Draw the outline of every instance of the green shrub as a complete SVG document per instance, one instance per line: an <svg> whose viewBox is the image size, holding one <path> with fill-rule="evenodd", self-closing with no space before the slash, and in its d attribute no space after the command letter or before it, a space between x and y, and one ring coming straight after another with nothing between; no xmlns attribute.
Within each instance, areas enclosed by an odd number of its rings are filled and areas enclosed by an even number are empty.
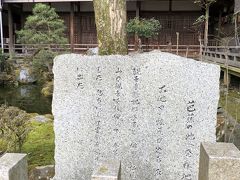
<svg viewBox="0 0 240 180"><path fill-rule="evenodd" d="M127 32L131 34L136 34L140 37L150 38L154 36L158 35L159 29L160 31L161 26L159 21L153 18L149 19L145 19L143 18L141 19L137 18L133 18L135 19L131 19L127 25Z"/></svg>
<svg viewBox="0 0 240 180"><path fill-rule="evenodd" d="M32 63L33 61L33 66L35 74L41 77L44 71L45 72L52 73L53 60L57 53L52 51L51 49L41 49L33 58Z"/></svg>
<svg viewBox="0 0 240 180"><path fill-rule="evenodd" d="M7 142L8 150L15 152L20 152L22 151L22 147L30 130L30 121L29 123L30 116L24 111L19 109L19 108L11 106L1 105L0 108L0 135L1 143L3 144Z"/></svg>
<svg viewBox="0 0 240 180"><path fill-rule="evenodd" d="M135 45L135 50L141 51L142 47L141 46L142 42L141 38L147 38L147 39L155 36L158 35L159 29L160 31L161 26L159 21L153 18L149 19L140 19L136 17L136 18L130 20L128 24L127 25L127 31L128 33L133 35L137 35L138 39L137 43Z"/></svg>

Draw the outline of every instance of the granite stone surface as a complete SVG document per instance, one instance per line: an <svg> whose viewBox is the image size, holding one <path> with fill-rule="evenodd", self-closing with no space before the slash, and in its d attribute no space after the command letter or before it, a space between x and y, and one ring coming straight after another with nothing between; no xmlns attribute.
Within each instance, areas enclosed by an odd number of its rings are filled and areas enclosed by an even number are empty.
<svg viewBox="0 0 240 180"><path fill-rule="evenodd" d="M216 142L215 132L217 108L219 96L219 86L220 66L208 64L170 54L155 51L150 53L146 53L129 56L83 56L74 54L62 55L55 58L54 63L54 84L53 105L55 140L55 180L61 180L65 179L72 180L90 180L94 169L98 166L98 162L111 161L121 161L121 172L123 180L173 180L188 179L197 180L200 148L200 142Z"/></svg>
<svg viewBox="0 0 240 180"><path fill-rule="evenodd" d="M26 154L8 153L7 153L0 158L0 180L28 180L28 171L27 162L27 158Z"/></svg>
<svg viewBox="0 0 240 180"><path fill-rule="evenodd" d="M240 152L233 143L210 143L205 142L201 144L200 156L199 175L199 180L239 180L240 178Z"/></svg>

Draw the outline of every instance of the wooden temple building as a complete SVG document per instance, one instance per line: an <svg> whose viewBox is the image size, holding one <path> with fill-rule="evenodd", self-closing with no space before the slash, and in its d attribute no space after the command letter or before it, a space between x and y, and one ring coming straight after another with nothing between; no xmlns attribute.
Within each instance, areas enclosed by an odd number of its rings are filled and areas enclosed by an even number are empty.
<svg viewBox="0 0 240 180"><path fill-rule="evenodd" d="M9 48L9 49L17 46L16 41L15 31L19 30L23 27L26 17L31 14L34 4L39 2L46 3L55 8L57 12L64 21L67 28L66 33L69 40L69 45L76 48L81 45L97 45L97 40L93 4L92 0L2 0L3 8L2 7L3 23L3 30L4 42ZM195 45L199 45L199 34L200 36L204 26L194 27L193 24L200 15L204 13L204 9L195 4L194 5L194 0L127 0L127 12L128 20L135 17L150 18L154 17L154 18L159 20L162 27L158 36L147 41L142 42L152 45L173 45L177 43L177 35L179 32L179 45L185 45L190 46ZM210 26L210 34L215 32L216 26L220 27L222 22L222 18L225 14L234 10L234 0L219 0L212 8L212 13ZM129 35L129 45L134 44L134 38Z"/></svg>

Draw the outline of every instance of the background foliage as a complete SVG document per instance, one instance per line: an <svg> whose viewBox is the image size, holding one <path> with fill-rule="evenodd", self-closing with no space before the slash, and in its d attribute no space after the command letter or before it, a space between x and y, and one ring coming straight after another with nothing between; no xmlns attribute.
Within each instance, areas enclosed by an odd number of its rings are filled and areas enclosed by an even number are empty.
<svg viewBox="0 0 240 180"><path fill-rule="evenodd" d="M159 21L153 18L149 19L143 19L145 18L140 19L136 17L136 18L130 20L128 24L127 25L127 32L131 34L136 34L140 37L150 38L151 37L158 35L158 31L160 30L161 26Z"/></svg>

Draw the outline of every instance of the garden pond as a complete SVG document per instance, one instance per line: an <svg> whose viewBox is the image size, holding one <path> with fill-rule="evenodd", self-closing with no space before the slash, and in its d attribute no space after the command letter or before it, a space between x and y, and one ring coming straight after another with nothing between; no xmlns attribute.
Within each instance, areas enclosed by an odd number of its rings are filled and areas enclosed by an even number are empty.
<svg viewBox="0 0 240 180"><path fill-rule="evenodd" d="M51 114L51 106L52 98L46 97L41 94L41 92L42 86L40 85L32 84L30 85L21 85L17 87L9 86L0 86L0 104L7 104L7 105L19 107L19 108L24 110L29 113L47 114Z"/></svg>

